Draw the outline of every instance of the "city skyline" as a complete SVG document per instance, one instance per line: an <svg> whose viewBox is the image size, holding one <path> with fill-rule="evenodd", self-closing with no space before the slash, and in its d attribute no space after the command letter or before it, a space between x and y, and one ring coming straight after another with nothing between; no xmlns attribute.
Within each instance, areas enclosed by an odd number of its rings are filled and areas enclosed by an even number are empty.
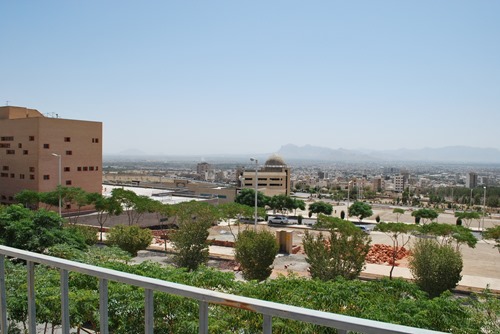
<svg viewBox="0 0 500 334"><path fill-rule="evenodd" d="M236 3L227 1L211 2L174 2L152 1L142 4L129 1L118 1L74 3L53 1L40 3L1 3L0 8L6 14L0 23L0 36L4 42L0 60L0 103L31 108L63 118L103 122L103 154L113 154L136 148L148 154L178 155L233 154L268 153L289 143L299 146L309 145L332 148L380 150L411 149L463 146L500 149L496 128L500 120L500 44L495 42L500 31L499 13L500 3L488 1L462 2L452 1L382 2L358 1L345 3L337 1L306 3L295 1Z"/></svg>

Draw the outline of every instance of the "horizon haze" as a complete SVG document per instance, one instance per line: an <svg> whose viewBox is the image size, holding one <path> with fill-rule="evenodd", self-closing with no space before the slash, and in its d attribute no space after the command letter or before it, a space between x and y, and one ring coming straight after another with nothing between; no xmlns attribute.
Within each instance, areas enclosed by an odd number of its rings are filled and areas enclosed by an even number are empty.
<svg viewBox="0 0 500 334"><path fill-rule="evenodd" d="M36 109L45 114L57 114L62 118L98 121L103 122L103 152L109 155L135 148L151 155L257 154L290 142L298 146L334 147L349 150L385 150L433 148L456 146L500 149L498 126L500 120L500 43L495 42L500 34L500 2L481 0L471 2L446 0L409 2L392 0L378 1L255 1L247 3L222 0L217 2L159 1L138 2L121 0L74 2L56 0L45 2L1 2L0 10L5 14L0 22L0 39L4 41L0 59L0 103Z"/></svg>

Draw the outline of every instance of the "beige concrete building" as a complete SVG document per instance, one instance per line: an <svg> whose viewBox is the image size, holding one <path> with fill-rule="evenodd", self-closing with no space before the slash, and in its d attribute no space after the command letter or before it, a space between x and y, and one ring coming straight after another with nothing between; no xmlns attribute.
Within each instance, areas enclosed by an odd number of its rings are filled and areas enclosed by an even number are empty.
<svg viewBox="0 0 500 334"><path fill-rule="evenodd" d="M291 173L290 169L280 157L273 155L266 161L264 166L257 171L257 176L258 180L257 184L258 190L267 196L272 196L281 194L290 195L291 191L291 184L290 179ZM255 189L255 169L251 170L241 170L239 179L241 188L250 188Z"/></svg>
<svg viewBox="0 0 500 334"><path fill-rule="evenodd" d="M8 204L14 202L14 196L24 189L42 192L54 191L59 182L59 154L61 161L61 186L79 187L88 192L102 192L102 122L96 122L64 119L55 117L46 117L37 110L21 107L5 106L0 108L0 203ZM72 207L66 207L63 211L71 211Z"/></svg>

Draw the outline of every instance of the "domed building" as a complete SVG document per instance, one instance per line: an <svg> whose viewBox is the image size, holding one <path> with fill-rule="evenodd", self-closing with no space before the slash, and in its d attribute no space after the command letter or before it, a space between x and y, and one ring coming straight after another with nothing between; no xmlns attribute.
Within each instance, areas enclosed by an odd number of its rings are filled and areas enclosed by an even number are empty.
<svg viewBox="0 0 500 334"><path fill-rule="evenodd" d="M277 155L273 154L266 161L262 167L258 168L257 172L258 184L257 183L258 190L267 196L272 196L281 194L290 195L290 169L282 158ZM255 189L255 179L256 173L255 169L246 169L241 172L239 180L240 180L240 188L250 188Z"/></svg>

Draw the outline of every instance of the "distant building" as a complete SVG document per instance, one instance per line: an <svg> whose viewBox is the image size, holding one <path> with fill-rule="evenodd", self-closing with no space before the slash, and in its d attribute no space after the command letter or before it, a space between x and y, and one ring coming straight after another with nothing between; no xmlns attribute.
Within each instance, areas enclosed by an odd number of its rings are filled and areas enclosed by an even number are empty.
<svg viewBox="0 0 500 334"><path fill-rule="evenodd" d="M400 193L401 193L404 191L405 187L405 176L403 175L397 175L395 176L394 177L394 191Z"/></svg>
<svg viewBox="0 0 500 334"><path fill-rule="evenodd" d="M197 164L197 173L201 175L203 175L207 172L211 170L212 170L212 165L206 162L202 162Z"/></svg>
<svg viewBox="0 0 500 334"><path fill-rule="evenodd" d="M489 184L489 178L486 176L482 176L481 178L480 176L481 185L486 186L490 185Z"/></svg>
<svg viewBox="0 0 500 334"><path fill-rule="evenodd" d="M318 176L319 180L321 180L325 179L325 172L322 171L318 171Z"/></svg>
<svg viewBox="0 0 500 334"><path fill-rule="evenodd" d="M257 171L258 172L257 189L267 196L272 196L280 194L290 195L291 190L290 183L290 168L285 163L282 158L275 155L273 155L266 161L264 166ZM240 172L241 188L250 188L255 189L255 169L251 170L244 170Z"/></svg>
<svg viewBox="0 0 500 334"><path fill-rule="evenodd" d="M382 177L375 177L372 181L372 188L374 192L379 192L383 191L383 188Z"/></svg>
<svg viewBox="0 0 500 334"><path fill-rule="evenodd" d="M408 183L410 178L410 174L408 170L405 169L401 169L400 171L400 175L403 176L404 180L405 185L406 184Z"/></svg>
<svg viewBox="0 0 500 334"><path fill-rule="evenodd" d="M85 121L46 117L37 110L21 107L5 106L0 108L0 203L7 204L13 203L16 194L25 189L40 192L54 191L59 183L59 154L61 161L61 186L79 187L88 192L102 193L102 122ZM69 207L62 208L65 212L76 208Z"/></svg>
<svg viewBox="0 0 500 334"><path fill-rule="evenodd" d="M214 171L212 165L206 162L202 162L197 164L197 169L198 179L199 179L207 181L215 181L216 176Z"/></svg>
<svg viewBox="0 0 500 334"><path fill-rule="evenodd" d="M472 189L472 188L476 188L478 184L478 177L476 173L474 172L469 172L466 177L466 187Z"/></svg>

